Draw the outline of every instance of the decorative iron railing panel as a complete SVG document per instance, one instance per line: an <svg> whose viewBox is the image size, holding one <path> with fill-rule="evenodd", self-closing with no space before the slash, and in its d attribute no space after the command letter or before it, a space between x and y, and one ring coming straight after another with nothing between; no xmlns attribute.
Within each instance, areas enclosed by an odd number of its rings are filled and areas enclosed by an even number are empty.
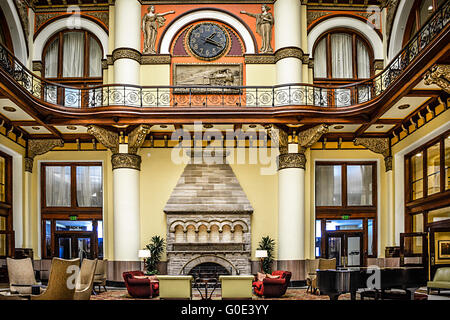
<svg viewBox="0 0 450 320"><path fill-rule="evenodd" d="M449 0L434 13L420 30L382 72L368 80L348 85L338 86L321 86L305 84L295 84L276 86L238 86L162 86L142 87L130 85L104 85L93 87L75 88L51 82L34 75L12 54L0 44L0 68L12 77L14 81L38 100L58 106L73 108L94 108L116 106L151 108L178 107L252 107L309 106L327 108L335 108L346 107L365 103L378 97L392 85L412 62L447 25L450 19L450 1Z"/></svg>

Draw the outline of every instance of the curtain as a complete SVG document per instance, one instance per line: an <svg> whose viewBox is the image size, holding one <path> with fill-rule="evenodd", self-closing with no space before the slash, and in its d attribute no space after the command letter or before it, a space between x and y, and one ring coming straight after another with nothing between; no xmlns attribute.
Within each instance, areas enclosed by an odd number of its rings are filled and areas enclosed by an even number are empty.
<svg viewBox="0 0 450 320"><path fill-rule="evenodd" d="M69 32L64 34L63 57L63 77L82 77L84 72L84 34L79 32Z"/></svg>
<svg viewBox="0 0 450 320"><path fill-rule="evenodd" d="M89 76L92 77L101 77L102 75L102 65L101 61L103 56L101 48L98 43L94 38L90 37L89 56Z"/></svg>
<svg viewBox="0 0 450 320"><path fill-rule="evenodd" d="M71 180L70 167L68 166L46 166L46 203L47 207L71 207L71 199L70 184Z"/></svg>
<svg viewBox="0 0 450 320"><path fill-rule="evenodd" d="M332 66L332 78L353 78L352 55L352 36L348 34L342 33L336 34L331 34Z"/></svg>
<svg viewBox="0 0 450 320"><path fill-rule="evenodd" d="M372 205L372 165L352 165L347 167L347 183L348 205L353 206L368 206Z"/></svg>
<svg viewBox="0 0 450 320"><path fill-rule="evenodd" d="M316 180L315 185L316 191L315 200L317 206L340 206L342 201L341 192L341 166L316 166Z"/></svg>
<svg viewBox="0 0 450 320"><path fill-rule="evenodd" d="M76 168L77 202L79 207L102 207L103 202L102 191L102 166L80 166Z"/></svg>
<svg viewBox="0 0 450 320"><path fill-rule="evenodd" d="M45 77L48 78L53 78L57 77L58 73L58 53L59 41L60 40L56 39L48 46L45 58Z"/></svg>
<svg viewBox="0 0 450 320"><path fill-rule="evenodd" d="M367 50L367 48L363 42L359 40L357 40L357 60L358 74L358 78L370 78L370 63L369 54Z"/></svg>
<svg viewBox="0 0 450 320"><path fill-rule="evenodd" d="M316 47L314 54L314 77L317 78L326 78L327 76L327 53L326 49L327 41L326 37L322 39Z"/></svg>

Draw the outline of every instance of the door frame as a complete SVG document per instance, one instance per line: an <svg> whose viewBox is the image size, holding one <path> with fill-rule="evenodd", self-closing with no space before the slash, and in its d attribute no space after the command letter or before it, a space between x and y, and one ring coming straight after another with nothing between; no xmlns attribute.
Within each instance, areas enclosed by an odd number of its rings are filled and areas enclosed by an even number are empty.
<svg viewBox="0 0 450 320"><path fill-rule="evenodd" d="M366 265L367 259L367 255L365 251L364 244L365 238L364 231L358 230L336 230L334 231L326 231L325 238L325 257L328 258L329 250L328 241L330 237L341 237L341 247L342 253L341 257L345 257L345 262L341 267L347 267L348 261L348 245L347 241L349 237L356 236L360 238L360 266L350 266L353 267L361 267ZM336 264L343 263L341 262L336 261Z"/></svg>
<svg viewBox="0 0 450 320"><path fill-rule="evenodd" d="M71 238L72 240L72 251L74 247L75 240L79 238L89 238L91 242L90 245L91 247L88 258L92 258L93 259L97 258L97 254L95 246L95 242L96 238L93 233L94 232L72 231L58 231L60 232L55 232L54 235L55 242L53 254L54 257L58 257L59 255L58 251L59 247L58 240L60 238Z"/></svg>

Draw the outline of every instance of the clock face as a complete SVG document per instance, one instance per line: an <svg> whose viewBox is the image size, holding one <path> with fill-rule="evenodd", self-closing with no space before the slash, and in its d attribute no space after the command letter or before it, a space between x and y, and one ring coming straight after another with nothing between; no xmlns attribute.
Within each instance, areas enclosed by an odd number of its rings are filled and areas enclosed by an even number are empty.
<svg viewBox="0 0 450 320"><path fill-rule="evenodd" d="M202 23L193 27L189 33L187 39L188 45L191 52L198 58L206 60L212 60L217 58L224 54L227 48L228 48L229 40L227 31L222 27L216 24L212 23Z"/></svg>

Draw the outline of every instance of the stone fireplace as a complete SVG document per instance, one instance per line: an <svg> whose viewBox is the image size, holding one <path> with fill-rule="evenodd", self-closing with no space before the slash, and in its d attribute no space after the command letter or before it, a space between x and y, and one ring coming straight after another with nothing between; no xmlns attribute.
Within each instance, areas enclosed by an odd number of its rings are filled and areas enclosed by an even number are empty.
<svg viewBox="0 0 450 320"><path fill-rule="evenodd" d="M229 164L194 164L190 163L185 168L164 209L167 221L167 244L168 274L174 275L191 273L194 269L205 265L209 266L216 265L221 270L230 274L251 274L251 216L253 209L233 171Z"/></svg>

